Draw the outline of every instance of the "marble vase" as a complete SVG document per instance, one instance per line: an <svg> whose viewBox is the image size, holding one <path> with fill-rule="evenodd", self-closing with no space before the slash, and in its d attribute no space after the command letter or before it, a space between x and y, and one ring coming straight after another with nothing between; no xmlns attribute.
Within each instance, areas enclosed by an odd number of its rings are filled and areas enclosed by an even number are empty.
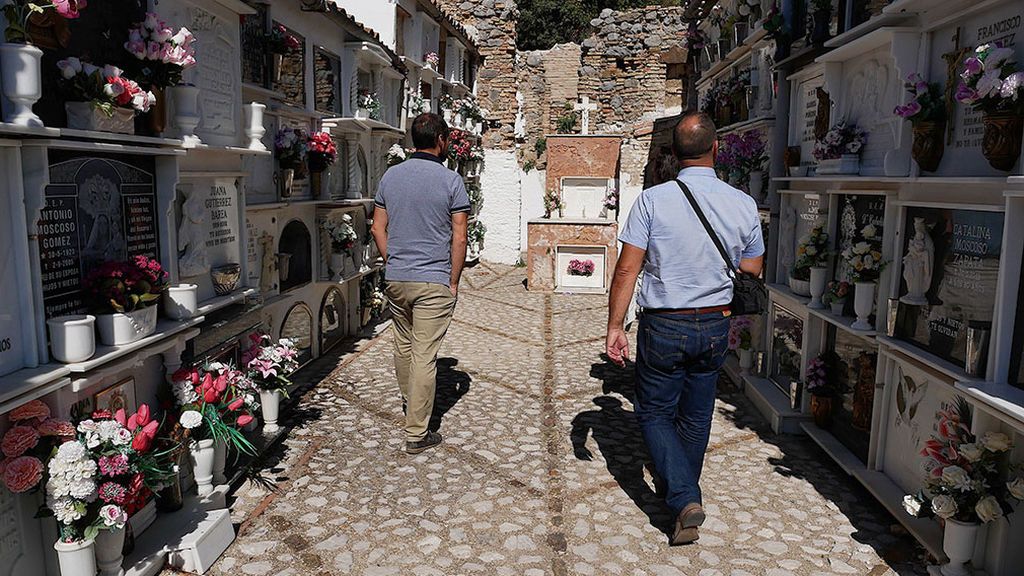
<svg viewBox="0 0 1024 576"><path fill-rule="evenodd" d="M855 288L854 307L857 317L856 321L851 326L852 329L862 331L869 331L874 329L874 325L871 324L870 317L874 309L874 303L876 284L875 282L855 282Z"/></svg>
<svg viewBox="0 0 1024 576"><path fill-rule="evenodd" d="M33 111L32 107L42 96L41 66L42 50L30 44L10 43L0 43L0 83L4 95L11 105L4 113L4 122L19 126L41 128L45 125Z"/></svg>
<svg viewBox="0 0 1024 576"><path fill-rule="evenodd" d="M95 539L95 553L96 563L99 570L99 576L124 576L125 572L122 566L126 529L124 527L117 529L106 529L100 530Z"/></svg>
<svg viewBox="0 0 1024 576"><path fill-rule="evenodd" d="M966 523L951 519L946 519L943 537L943 549L950 562L941 567L941 575L946 576L971 576L974 571L969 564L973 556L980 526L978 523Z"/></svg>

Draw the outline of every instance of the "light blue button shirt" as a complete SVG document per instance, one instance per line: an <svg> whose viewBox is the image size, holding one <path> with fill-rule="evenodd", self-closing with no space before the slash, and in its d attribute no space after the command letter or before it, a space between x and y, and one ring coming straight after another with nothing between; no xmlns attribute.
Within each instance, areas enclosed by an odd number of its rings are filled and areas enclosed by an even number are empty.
<svg viewBox="0 0 1024 576"><path fill-rule="evenodd" d="M732 299L732 283L727 266L683 193L674 180L643 191L632 208L620 237L621 241L646 251L643 270L644 274L638 304L645 308L701 308L728 305ZM679 178L688 186L737 267L741 259L755 258L764 254L765 249L756 202L749 196L718 179L714 170L706 167L688 167L679 172Z"/></svg>

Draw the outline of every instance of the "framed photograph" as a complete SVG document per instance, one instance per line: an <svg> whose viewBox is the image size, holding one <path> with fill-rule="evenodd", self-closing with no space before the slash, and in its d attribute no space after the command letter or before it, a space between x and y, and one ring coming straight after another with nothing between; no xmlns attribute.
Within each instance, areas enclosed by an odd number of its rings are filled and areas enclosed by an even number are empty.
<svg viewBox="0 0 1024 576"><path fill-rule="evenodd" d="M134 391L134 377L128 377L95 394L94 399L94 410L107 410L113 413L120 409L128 411L132 409L131 397Z"/></svg>

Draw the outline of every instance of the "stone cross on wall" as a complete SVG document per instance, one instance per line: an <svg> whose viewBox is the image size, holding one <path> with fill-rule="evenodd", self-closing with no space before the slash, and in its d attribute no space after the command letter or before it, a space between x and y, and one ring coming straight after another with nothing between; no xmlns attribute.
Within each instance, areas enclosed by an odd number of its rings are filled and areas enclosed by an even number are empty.
<svg viewBox="0 0 1024 576"><path fill-rule="evenodd" d="M574 105L574 110L577 111L582 112L581 121L581 135L588 135L590 127L590 112L596 112L598 108L597 104L591 102L589 96L584 96L581 102Z"/></svg>

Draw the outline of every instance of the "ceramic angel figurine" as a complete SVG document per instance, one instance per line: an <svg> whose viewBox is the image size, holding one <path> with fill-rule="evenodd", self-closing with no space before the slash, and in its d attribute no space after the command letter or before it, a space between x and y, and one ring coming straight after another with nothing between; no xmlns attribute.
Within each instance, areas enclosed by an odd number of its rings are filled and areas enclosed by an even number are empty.
<svg viewBox="0 0 1024 576"><path fill-rule="evenodd" d="M265 231L259 240L262 256L261 265L260 290L262 294L266 294L276 288L277 271L278 271L277 255L274 249L274 237Z"/></svg>
<svg viewBox="0 0 1024 576"><path fill-rule="evenodd" d="M909 243L907 252L903 259L903 277L907 285L908 293L901 298L901 302L911 305L920 306L928 305L926 294L930 288L932 281L934 262L934 242L930 236L927 223L923 218L914 218L914 235Z"/></svg>
<svg viewBox="0 0 1024 576"><path fill-rule="evenodd" d="M202 196L194 189L186 199L182 208L182 219L178 231L179 273L181 277L192 277L206 274L211 268L207 257L206 240L207 232L204 225L205 213Z"/></svg>

